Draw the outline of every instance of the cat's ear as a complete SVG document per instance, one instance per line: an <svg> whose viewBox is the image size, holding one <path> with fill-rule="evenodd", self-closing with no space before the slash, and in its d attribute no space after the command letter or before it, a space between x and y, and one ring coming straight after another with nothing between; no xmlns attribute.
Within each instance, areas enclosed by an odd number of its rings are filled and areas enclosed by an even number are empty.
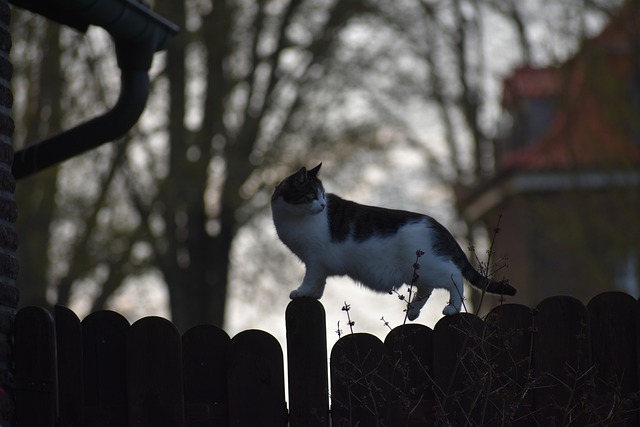
<svg viewBox="0 0 640 427"><path fill-rule="evenodd" d="M302 167L296 172L295 177L295 183L299 185L300 185L304 184L307 180L307 171L305 167Z"/></svg>
<svg viewBox="0 0 640 427"><path fill-rule="evenodd" d="M322 162L312 169L308 171L308 174L314 177L318 177L317 176L322 165Z"/></svg>

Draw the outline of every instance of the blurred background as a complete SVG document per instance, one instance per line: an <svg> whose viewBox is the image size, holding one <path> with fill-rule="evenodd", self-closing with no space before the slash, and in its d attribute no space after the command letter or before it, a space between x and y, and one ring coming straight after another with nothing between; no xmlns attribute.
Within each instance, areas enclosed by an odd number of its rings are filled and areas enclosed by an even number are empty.
<svg viewBox="0 0 640 427"><path fill-rule="evenodd" d="M569 294L586 302L600 291L621 290L638 297L640 284L640 2L636 0L263 0L161 0L149 2L153 10L182 27L166 52L156 55L152 70L152 93L142 119L126 137L18 182L17 191L21 305L69 305L80 317L102 308L116 309L133 321L148 314L169 317L181 331L205 322L224 327L231 335L246 328L260 328L284 339L284 313L290 291L300 283L304 268L276 238L269 211L269 198L276 183L301 166L324 162L321 173L326 190L360 202L427 213L448 227L477 266L498 278L507 277L520 293L509 301L533 306L549 295ZM16 150L110 108L119 93L119 73L111 39L99 27L82 34L14 7L11 25ZM404 321L403 304L394 296L372 294L343 279L329 279L324 300L329 334L338 329L349 332L342 304L349 303L356 330L384 336L388 330L381 317L393 327ZM417 320L432 326L439 317L448 296L439 291ZM501 301L467 291L467 310L486 310Z"/></svg>

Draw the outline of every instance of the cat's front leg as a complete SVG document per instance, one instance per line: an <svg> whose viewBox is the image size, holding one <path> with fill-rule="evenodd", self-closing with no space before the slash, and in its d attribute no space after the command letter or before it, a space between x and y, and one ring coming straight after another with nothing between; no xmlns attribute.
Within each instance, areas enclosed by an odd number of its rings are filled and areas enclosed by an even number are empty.
<svg viewBox="0 0 640 427"><path fill-rule="evenodd" d="M433 288L425 286L417 289L416 297L414 299L409 305L408 310L408 319L412 321L416 319L419 315L421 310L424 306L432 294Z"/></svg>
<svg viewBox="0 0 640 427"><path fill-rule="evenodd" d="M290 293L290 299L296 299L302 297L312 297L318 299L322 298L326 282L328 276L319 270L319 269L307 267L303 281L301 285Z"/></svg>

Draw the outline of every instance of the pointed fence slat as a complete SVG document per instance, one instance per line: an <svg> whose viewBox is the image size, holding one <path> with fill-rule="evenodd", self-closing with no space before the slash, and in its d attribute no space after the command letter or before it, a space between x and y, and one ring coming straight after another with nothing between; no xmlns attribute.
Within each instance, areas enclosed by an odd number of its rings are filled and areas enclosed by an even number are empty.
<svg viewBox="0 0 640 427"><path fill-rule="evenodd" d="M423 325L417 324L407 324L395 328L389 332L384 342L389 360L390 372L389 413L387 419L387 426L428 426L433 425L432 409L433 405L433 330Z"/></svg>
<svg viewBox="0 0 640 427"><path fill-rule="evenodd" d="M324 308L318 300L311 298L298 298L289 304L286 311L286 325L287 333L289 396L290 423L291 427L304 426L329 426L329 398L327 360L326 321Z"/></svg>
<svg viewBox="0 0 640 427"><path fill-rule="evenodd" d="M126 338L129 327L128 321L121 315L112 311L100 311L91 314L82 321L83 349L83 370L85 397L85 421L87 425L99 427L104 426L123 426L127 424L127 397Z"/></svg>
<svg viewBox="0 0 640 427"><path fill-rule="evenodd" d="M631 425L640 425L637 402L632 401L633 394L639 390L638 365L638 349L640 342L638 331L639 307L638 301L629 295L621 292L608 292L599 295L592 299L587 306L590 316L592 360L598 376L595 386L595 398L593 402L593 408L604 418L608 418L610 422ZM609 403L616 401L620 403L614 406Z"/></svg>
<svg viewBox="0 0 640 427"><path fill-rule="evenodd" d="M158 317L146 317L135 322L129 329L127 340L127 357L128 415L130 426L149 427L161 426L166 427L183 427L184 421L181 345L181 337L176 327L168 320Z"/></svg>
<svg viewBox="0 0 640 427"><path fill-rule="evenodd" d="M58 356L57 360L59 396L59 414L58 427L64 427L79 426L84 424L84 400L82 340L82 331L80 321L74 312L66 307L56 306L55 311L56 339Z"/></svg>
<svg viewBox="0 0 640 427"><path fill-rule="evenodd" d="M387 363L385 346L377 337L364 333L357 333L344 336L333 346L330 358L332 407L331 411L332 425L341 426L361 425L366 426L377 424L377 420L385 418L388 408L387 396L389 380L389 371Z"/></svg>
<svg viewBox="0 0 640 427"><path fill-rule="evenodd" d="M233 426L285 426L288 421L284 387L284 370L282 350L277 340L271 335L263 331L255 330L247 330L233 337L230 344L228 372L229 424Z"/></svg>
<svg viewBox="0 0 640 427"><path fill-rule="evenodd" d="M228 426L228 389L227 369L230 338L226 332L212 325L200 325L190 329L183 334L182 340L183 376L185 407L185 426L190 427L219 426Z"/></svg>
<svg viewBox="0 0 640 427"><path fill-rule="evenodd" d="M534 376L538 379L535 395L537 411L536 418L541 425L567 425L570 419L576 425L587 425L587 420L575 417L579 414L584 414L589 401L584 398L588 395L588 388L592 381L594 372L591 365L589 334L589 314L585 306L577 299L565 296L558 296L545 299L537 307L535 318L534 350L533 355Z"/></svg>
<svg viewBox="0 0 640 427"><path fill-rule="evenodd" d="M54 324L50 314L44 309L36 307L25 307L18 312L14 321L14 382L13 386L16 406L16 412L20 417L20 425L28 426L51 427L56 426L57 416L57 387L55 337Z"/></svg>

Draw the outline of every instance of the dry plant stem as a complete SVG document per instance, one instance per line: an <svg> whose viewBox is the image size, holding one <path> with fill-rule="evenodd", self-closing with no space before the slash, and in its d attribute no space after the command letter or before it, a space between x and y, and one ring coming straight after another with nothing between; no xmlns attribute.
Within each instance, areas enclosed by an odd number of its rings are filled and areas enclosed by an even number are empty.
<svg viewBox="0 0 640 427"><path fill-rule="evenodd" d="M403 326L407 323L408 317L409 312L416 297L413 293L413 288L415 284L419 278L417 271L420 267L419 258L425 254L421 249L416 249L416 258L413 267L412 279L410 284L408 288L408 297L406 300L406 305L405 314L403 322ZM400 294L399 298L404 301L404 296Z"/></svg>
<svg viewBox="0 0 640 427"><path fill-rule="evenodd" d="M568 398L551 404L553 411L557 411L557 422L562 425L619 425L621 418L639 412L640 393L621 395L622 379L618 378L619 384L607 384L611 400L603 401L603 395L594 390L596 383L590 383L590 377L596 377L596 366L565 366L566 375L554 375L548 372L535 373L532 365L535 324L524 324L518 329L503 328L503 319L488 317L481 323L475 323L482 300L475 314L465 314L453 319L451 332L456 336L457 351L448 382L438 384L427 366L420 361L417 366L424 378L424 385L433 392L432 412L434 425L510 425L521 422L546 425L547 408L537 407L530 401L531 394L545 387L562 389ZM386 356L393 366L388 366L399 381L389 381L376 369L362 369L364 362L368 360L369 354L358 349L348 364L347 381L365 387L359 395L351 394L344 399L351 405L363 405L377 419L377 425L383 425L386 402L392 397L394 403L400 402L409 415L417 410L424 399L417 388L408 391L399 386L409 371L403 366L407 358L421 359L411 346L409 347ZM487 262L482 264L471 247L480 267L479 272L488 280L502 267L491 270L490 266L500 222L500 215L489 249ZM407 312L416 295L410 284L408 297L394 290L398 298L405 303ZM513 337L517 340L516 345L525 345L522 351L510 352ZM350 306L345 302L344 307L352 333L353 322L349 315ZM523 331L529 331L528 343L521 342ZM419 256L417 252L413 277L417 277ZM384 326L391 328L385 318L381 317ZM379 381L383 382L387 391L383 393ZM499 361L506 356L510 362ZM498 322L494 325L489 319Z"/></svg>
<svg viewBox="0 0 640 427"><path fill-rule="evenodd" d="M482 302L486 293L486 288L489 284L490 278L495 272L490 272L490 267L492 262L492 258L495 252L494 248L497 236L500 232L500 223L503 215L499 213L497 222L495 228L494 228L490 246L487 253L487 261L484 269L485 281L485 287L482 291L482 294L478 310L476 310L476 314L477 314L482 304ZM501 302L505 299L501 296Z"/></svg>
<svg viewBox="0 0 640 427"><path fill-rule="evenodd" d="M382 324L390 330L394 329L390 326L390 325L388 321L385 320L384 316L383 316L379 319L384 323Z"/></svg>
<svg viewBox="0 0 640 427"><path fill-rule="evenodd" d="M477 262L481 269L480 273L484 275L485 279L485 285L482 290L480 301L474 313L477 316L482 305L486 292L486 288L490 279L489 268L491 261L497 236L500 231L500 224L503 214L499 214L497 223L495 228L494 228L490 246L487 252L487 260L486 264L482 263L477 256L472 246L471 249ZM470 337L470 333L465 333L465 337L461 348L468 350L458 358L454 367L450 382L444 395L445 397L441 404L444 409L444 404L450 396L450 391L453 385L453 381L459 368L461 368L462 362L467 353L471 352L475 354L476 349L469 349L468 346ZM487 329L483 328L480 343L477 347L480 348L481 356L486 362L490 357L486 354L484 345L487 341L488 337L484 336ZM488 393L485 400L482 404L482 410L483 418L486 413L488 404ZM488 377L488 381L482 382L490 384L493 382L493 376L490 370L487 373ZM482 394L482 387L474 400L474 405ZM461 410L465 413L465 408L463 408L460 401L456 401ZM466 305L463 297L463 306L468 313Z"/></svg>
<svg viewBox="0 0 640 427"><path fill-rule="evenodd" d="M474 247L472 245L470 248L480 269L480 273L485 277L485 285L481 291L481 295L479 303L474 314L478 315L486 294L486 288L489 284L490 278L496 272L490 272L490 268L492 260L492 256L495 254L494 248L497 237L501 230L500 227L500 223L502 218L502 214L498 214L498 219L493 231L490 245L487 251L487 260L484 264L478 257ZM468 310L463 298L463 304L467 312ZM502 265L497 271L505 266ZM504 300L501 296L501 302Z"/></svg>
<svg viewBox="0 0 640 427"><path fill-rule="evenodd" d="M347 316L348 321L348 325L350 329L351 334L354 334L353 327L355 325L355 321L351 320L349 312L351 307L350 306L345 300L343 307L342 306L342 311L345 311Z"/></svg>

